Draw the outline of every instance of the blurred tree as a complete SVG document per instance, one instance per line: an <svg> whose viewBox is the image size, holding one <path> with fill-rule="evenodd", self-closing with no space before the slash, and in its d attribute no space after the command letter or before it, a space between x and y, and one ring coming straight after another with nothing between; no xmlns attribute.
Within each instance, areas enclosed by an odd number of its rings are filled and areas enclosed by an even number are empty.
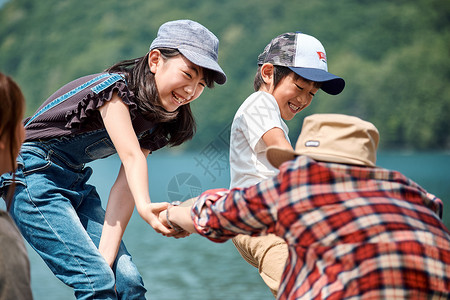
<svg viewBox="0 0 450 300"><path fill-rule="evenodd" d="M373 122L381 131L381 148L420 150L450 150L450 87L450 1L440 0L388 1L351 0L325 1L288 0L280 2L268 0L234 0L224 1L214 0L158 1L130 0L90 1L49 0L45 1L11 0L0 6L0 70L14 77L24 90L30 115L52 93L63 84L79 76L101 71L118 61L138 57L145 54L160 25L169 20L188 18L202 23L220 38L219 60L228 76L227 84L206 92L192 106L198 122L198 131L193 141L184 145L182 149L202 148L215 138L216 134L227 128L240 104L253 90L253 79L256 69L256 58L270 40L277 35L289 31L301 31L321 39L327 51L329 71L343 77L347 84L343 93L337 96L319 93L310 106L288 124L291 129L291 140L295 142L304 116L314 113L345 113L355 115Z"/></svg>

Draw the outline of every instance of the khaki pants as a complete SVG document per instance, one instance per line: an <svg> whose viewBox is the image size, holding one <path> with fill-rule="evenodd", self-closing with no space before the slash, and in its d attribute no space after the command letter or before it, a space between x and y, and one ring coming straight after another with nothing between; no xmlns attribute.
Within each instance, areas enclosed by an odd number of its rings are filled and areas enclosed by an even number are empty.
<svg viewBox="0 0 450 300"><path fill-rule="evenodd" d="M239 235L233 238L232 241L243 258L249 263L255 267L258 268L260 275L275 297L277 296L278 289L280 284L283 271L288 258L288 248L286 243L283 239L273 234L265 236L252 237L247 235Z"/></svg>

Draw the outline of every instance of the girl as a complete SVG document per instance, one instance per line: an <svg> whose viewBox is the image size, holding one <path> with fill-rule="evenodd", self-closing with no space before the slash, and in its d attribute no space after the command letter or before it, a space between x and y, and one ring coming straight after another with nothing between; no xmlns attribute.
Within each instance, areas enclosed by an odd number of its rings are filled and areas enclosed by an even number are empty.
<svg viewBox="0 0 450 300"><path fill-rule="evenodd" d="M179 20L163 24L145 57L121 62L109 68L106 72L80 78L64 86L45 101L33 116L25 120L27 138L19 158L19 166L16 176L18 181L11 213L25 237L60 280L74 288L76 298L115 299L145 299L145 290L142 279L121 240L135 205L140 216L158 232L170 236L179 236L173 229L165 227L158 219L158 214L167 207L169 203L151 203L149 196L146 158L149 153L167 145L178 145L194 136L195 124L189 104L201 95L205 87L213 87L214 82L224 84L227 78L217 62L218 41L214 34L198 23L188 20ZM122 163L117 178L111 190L106 211L102 209L100 199L94 187L86 183L92 173L91 169L83 164L117 153Z"/></svg>
<svg viewBox="0 0 450 300"><path fill-rule="evenodd" d="M9 215L6 211L0 210L0 299L32 299L30 283L30 270L28 257L26 249L20 233ZM11 78L0 73L0 174L13 171L16 167L16 159L25 136L24 128L21 121L23 117L25 103L23 95L19 87ZM11 203L10 200L12 195L6 198L7 207L9 208ZM9 191L13 192L13 186Z"/></svg>

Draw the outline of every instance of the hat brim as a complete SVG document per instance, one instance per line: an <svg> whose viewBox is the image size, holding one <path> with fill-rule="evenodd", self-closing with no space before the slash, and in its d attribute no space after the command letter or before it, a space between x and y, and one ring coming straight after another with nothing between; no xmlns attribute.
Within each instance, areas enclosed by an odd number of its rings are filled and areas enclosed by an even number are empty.
<svg viewBox="0 0 450 300"><path fill-rule="evenodd" d="M197 65L203 68L205 68L211 70L215 72L215 76L214 80L216 83L221 85L225 83L227 79L226 75L222 69L216 61L211 58L186 49L178 48L178 49L188 60Z"/></svg>
<svg viewBox="0 0 450 300"><path fill-rule="evenodd" d="M367 166L376 167L372 162L368 161L364 161L358 160L348 157L339 156L313 153L302 152L298 152L288 149L278 147L274 146L269 146L266 151L266 156L268 160L274 167L279 168L279 166L285 162L293 159L300 155L304 155L318 161L335 163L339 163L355 165Z"/></svg>
<svg viewBox="0 0 450 300"><path fill-rule="evenodd" d="M289 67L292 71L304 78L312 81L322 83L321 89L325 92L332 95L336 95L342 92L345 86L345 81L341 78L335 75L321 69L310 68L294 67Z"/></svg>
<svg viewBox="0 0 450 300"><path fill-rule="evenodd" d="M304 155L309 157L317 161L336 163L348 164L353 165L366 166L375 167L375 166L372 162L368 161L364 161L356 159L349 157L333 155L322 154L303 152L302 153L298 152L297 151L297 155Z"/></svg>

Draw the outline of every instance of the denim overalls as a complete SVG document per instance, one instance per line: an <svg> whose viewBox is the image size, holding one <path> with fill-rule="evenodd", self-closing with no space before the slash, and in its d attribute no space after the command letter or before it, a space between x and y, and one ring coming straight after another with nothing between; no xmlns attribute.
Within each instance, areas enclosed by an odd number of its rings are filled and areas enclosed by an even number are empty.
<svg viewBox="0 0 450 300"><path fill-rule="evenodd" d="M27 142L23 144L18 160L18 168L16 172L16 186L14 198L10 213L25 238L44 260L56 276L66 284L74 288L76 297L80 299L94 298L103 299L145 299L145 290L142 279L127 250L122 242L112 270L97 250L99 244L105 213L95 187L86 183L92 174L92 169L83 164L117 153L105 129L92 132L85 133L71 138L64 137L41 142ZM0 188L6 187L12 181L12 174L6 174L0 178Z"/></svg>
<svg viewBox="0 0 450 300"><path fill-rule="evenodd" d="M92 169L84 165L96 159L104 158L117 152L105 128L89 132L81 133L73 137L64 137L43 141L24 142L17 160L18 167L15 173L16 187L10 213L24 237L43 259L55 275L62 281L73 288L77 299L145 299L145 291L142 279L125 246L122 241L112 269L106 262L98 250L105 214L100 198L94 186L86 184L92 173ZM5 197L13 179L13 174L5 174L0 177L0 195ZM60 102L67 94L55 100Z"/></svg>

